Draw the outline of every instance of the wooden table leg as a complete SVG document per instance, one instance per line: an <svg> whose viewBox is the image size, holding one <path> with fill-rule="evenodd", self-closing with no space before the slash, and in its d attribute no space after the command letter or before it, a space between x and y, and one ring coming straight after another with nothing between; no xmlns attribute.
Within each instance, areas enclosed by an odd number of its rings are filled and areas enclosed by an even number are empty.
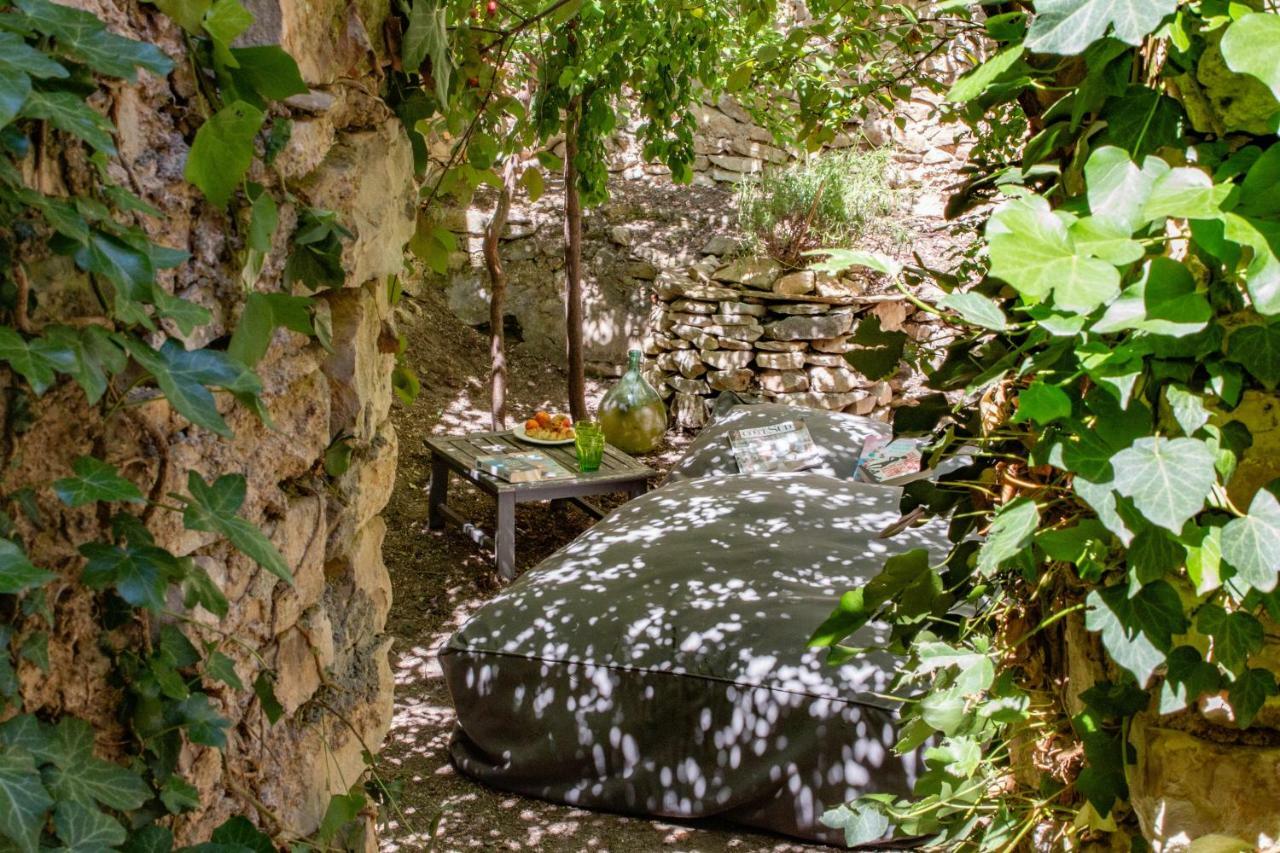
<svg viewBox="0 0 1280 853"><path fill-rule="evenodd" d="M439 454L433 454L428 500L428 513L427 520L429 529L439 529L443 527L445 522L445 515L440 509L445 503L447 499L450 471L446 459Z"/></svg>
<svg viewBox="0 0 1280 853"><path fill-rule="evenodd" d="M508 580L515 579L515 494L511 492L497 494L497 515L495 537L495 559L497 569L501 577Z"/></svg>

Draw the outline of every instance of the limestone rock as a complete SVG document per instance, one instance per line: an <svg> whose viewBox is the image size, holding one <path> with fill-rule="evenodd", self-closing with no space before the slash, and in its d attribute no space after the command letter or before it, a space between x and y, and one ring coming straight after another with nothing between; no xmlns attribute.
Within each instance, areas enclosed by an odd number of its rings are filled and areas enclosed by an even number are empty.
<svg viewBox="0 0 1280 853"><path fill-rule="evenodd" d="M710 316L705 314L696 314L676 312L672 312L667 315L668 321L674 324L680 324L699 327L704 327L714 325Z"/></svg>
<svg viewBox="0 0 1280 853"><path fill-rule="evenodd" d="M358 439L370 438L389 413L392 399L390 376L394 360L393 352L384 352L395 340L394 333L386 319L390 312L386 297L386 289L381 282L372 282L366 287L333 291L327 294L332 319L333 351L320 367L330 382L330 438L346 430ZM387 346L381 345L385 337Z"/></svg>
<svg viewBox="0 0 1280 853"><path fill-rule="evenodd" d="M708 393L709 389L707 381L700 379L689 379L678 376L671 376L666 381L675 391L685 394L693 394L702 395Z"/></svg>
<svg viewBox="0 0 1280 853"><path fill-rule="evenodd" d="M841 367L845 365L846 361L842 355L825 353L807 353L805 357L806 364L827 367Z"/></svg>
<svg viewBox="0 0 1280 853"><path fill-rule="evenodd" d="M1261 849L1271 849L1280 837L1280 813L1274 806L1280 799L1280 748L1212 743L1184 732L1159 727L1143 715L1136 719L1129 740L1137 746L1138 763L1130 778L1130 802L1145 835L1159 851L1189 851L1193 840L1213 834L1238 838Z"/></svg>
<svg viewBox="0 0 1280 853"><path fill-rule="evenodd" d="M847 369L822 366L815 366L808 368L810 386L813 391L825 393L840 393L847 392L859 387L862 382L862 377L854 371Z"/></svg>
<svg viewBox="0 0 1280 853"><path fill-rule="evenodd" d="M777 370L797 370L805 365L805 356L803 352L789 352L771 353L765 352L757 354L755 360L758 365L763 368Z"/></svg>
<svg viewBox="0 0 1280 853"><path fill-rule="evenodd" d="M699 283L687 278L682 279L670 278L664 279L660 277L654 287L656 293L660 298L667 299L682 297L703 300L730 300L735 299L740 295L739 291L728 287Z"/></svg>
<svg viewBox="0 0 1280 853"><path fill-rule="evenodd" d="M701 428L707 422L708 416L707 405L704 397L682 393L675 393L672 404L672 416L676 426L689 430Z"/></svg>
<svg viewBox="0 0 1280 853"><path fill-rule="evenodd" d="M816 339L811 341L811 345L814 350L820 353L842 354L849 351L851 347L847 341L847 337L841 336L837 337L822 339Z"/></svg>
<svg viewBox="0 0 1280 853"><path fill-rule="evenodd" d="M773 292L782 295L803 295L813 292L815 285L815 274L809 270L800 270L783 275L775 281L772 288Z"/></svg>
<svg viewBox="0 0 1280 853"><path fill-rule="evenodd" d="M807 375L801 370L784 370L782 371L765 371L760 373L757 378L760 387L767 392L778 394L808 391L809 381Z"/></svg>
<svg viewBox="0 0 1280 853"><path fill-rule="evenodd" d="M275 543L293 573L294 581L292 585L281 584L276 587L272 621L272 633L277 635L297 623L302 613L320 601L325 585L324 567L325 559L326 507L324 501L317 495L306 495L290 499L284 518L274 533Z"/></svg>
<svg viewBox="0 0 1280 853"><path fill-rule="evenodd" d="M711 302L706 302L698 300L684 299L677 299L670 304L670 310L676 313L699 314L714 314L716 311L716 304Z"/></svg>
<svg viewBox="0 0 1280 853"><path fill-rule="evenodd" d="M777 303L770 306L770 312L786 316L797 315L807 315L811 316L825 314L830 310L828 305L816 303L794 302L796 303Z"/></svg>
<svg viewBox="0 0 1280 853"><path fill-rule="evenodd" d="M773 401L778 403L824 409L835 411L840 411L856 404L870 395L863 391L855 391L844 393L821 393L813 392L791 393L776 393L772 395Z"/></svg>
<svg viewBox="0 0 1280 853"><path fill-rule="evenodd" d="M766 337L776 340L811 340L836 337L849 331L851 324L851 316L842 314L831 314L819 316L793 316L767 324L764 328Z"/></svg>
<svg viewBox="0 0 1280 853"><path fill-rule="evenodd" d="M754 357L754 352L748 351L716 350L718 351L704 351L700 353L701 361L713 368L723 370L745 368L750 364Z"/></svg>
<svg viewBox="0 0 1280 853"><path fill-rule="evenodd" d="M701 357L691 349L675 351L669 354L670 358L666 362L660 357L658 365L664 369L677 371L686 378L696 378L706 372L705 359Z"/></svg>
<svg viewBox="0 0 1280 853"><path fill-rule="evenodd" d="M774 352L803 352L807 347L807 343L803 341L786 341L760 340L754 343L755 349L763 351Z"/></svg>
<svg viewBox="0 0 1280 853"><path fill-rule="evenodd" d="M704 244L701 249L701 253L705 255L712 255L721 256L733 254L739 249L739 241L727 236L721 235L715 235Z"/></svg>
<svg viewBox="0 0 1280 853"><path fill-rule="evenodd" d="M296 626L287 630L277 641L277 650L274 669L276 675L275 694L286 715L291 715L314 694L321 684L321 676L315 654L305 634Z"/></svg>
<svg viewBox="0 0 1280 853"><path fill-rule="evenodd" d="M878 302L870 311L879 318L881 329L885 331L900 331L909 312L908 304L904 301Z"/></svg>
<svg viewBox="0 0 1280 853"><path fill-rule="evenodd" d="M759 339L764 333L763 327L755 324L744 324L740 325L717 326L714 333L722 338L748 342L753 342Z"/></svg>
<svg viewBox="0 0 1280 853"><path fill-rule="evenodd" d="M721 301L718 307L718 315L752 317L764 317L768 312L767 306L759 303L737 302Z"/></svg>
<svg viewBox="0 0 1280 853"><path fill-rule="evenodd" d="M735 173L740 175L755 174L762 170L762 162L758 159L747 157L719 154L709 155L709 159L712 164L722 170Z"/></svg>
<svg viewBox="0 0 1280 853"><path fill-rule="evenodd" d="M736 340L732 338L724 337L717 340L718 348L730 350L750 350L754 347L751 342L743 340Z"/></svg>
<svg viewBox="0 0 1280 853"><path fill-rule="evenodd" d="M244 6L253 14L253 23L235 43L237 47L279 44L296 62L303 79L310 85L328 85L341 78L358 78L370 72L376 56L381 52L383 24L390 6L374 3L346 3L339 0L316 0L306 3L294 3L283 0L246 0Z"/></svg>
<svg viewBox="0 0 1280 853"><path fill-rule="evenodd" d="M749 369L711 370L707 375L707 383L712 390L719 391L729 391L738 392L745 391L751 387L755 375L753 371Z"/></svg>
<svg viewBox="0 0 1280 853"><path fill-rule="evenodd" d="M765 258L743 258L731 262L719 268L714 272L713 277L716 281L738 283L747 287L763 290L769 290L782 272L778 262Z"/></svg>
<svg viewBox="0 0 1280 853"><path fill-rule="evenodd" d="M338 212L340 222L355 234L355 238L344 243L343 260L349 283L360 284L402 271L404 263L404 247L415 231L418 195L414 176L412 148L399 119L391 118L371 130L340 134L337 142L314 172L300 183L301 192L313 206Z"/></svg>

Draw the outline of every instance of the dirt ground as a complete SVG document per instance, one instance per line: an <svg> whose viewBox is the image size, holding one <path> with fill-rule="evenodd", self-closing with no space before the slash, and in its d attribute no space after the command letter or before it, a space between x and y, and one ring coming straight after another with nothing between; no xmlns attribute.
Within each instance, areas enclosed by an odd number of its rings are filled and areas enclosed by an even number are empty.
<svg viewBox="0 0 1280 853"><path fill-rule="evenodd" d="M443 850L546 851L797 851L822 849L724 827L702 828L585 811L494 791L457 775L448 761L447 746L455 717L435 654L451 633L501 586L488 557L455 526L429 532L425 523L429 459L423 443L428 435L489 429L487 338L452 318L441 292L408 299L399 321L409 341L408 355L422 382L422 393L410 410L397 404L394 416L399 433L400 459L395 490L385 513L389 529L383 552L392 577L394 599L387 630L396 638L391 657L397 681L395 716L377 769L399 797L399 814L389 808L380 848L389 851ZM575 508L553 510L547 504L530 504L517 509L517 553L519 570L531 567L584 530L592 520ZM564 410L566 381L561 370L524 354L517 345L512 352L509 412L519 415L541 409ZM449 502L491 531L493 502L454 479ZM663 469L678 452L679 436L647 461ZM609 386L589 379L588 396L592 408ZM435 848L431 848L431 828L436 819Z"/></svg>

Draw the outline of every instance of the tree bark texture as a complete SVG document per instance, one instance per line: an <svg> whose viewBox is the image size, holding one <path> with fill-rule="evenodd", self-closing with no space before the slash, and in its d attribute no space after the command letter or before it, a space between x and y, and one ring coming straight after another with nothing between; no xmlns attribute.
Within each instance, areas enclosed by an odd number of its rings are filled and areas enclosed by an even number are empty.
<svg viewBox="0 0 1280 853"><path fill-rule="evenodd" d="M489 308L491 372L491 407L492 428L496 431L506 430L506 394L508 385L504 322L507 285L507 275L503 267L500 252L500 238L505 229L516 182L518 158L509 157L503 169L502 186L494 211L486 228L483 245L484 258L491 285L491 295Z"/></svg>
<svg viewBox="0 0 1280 853"><path fill-rule="evenodd" d="M564 178L565 194L564 221L566 289L565 293L566 349L568 372L568 390L570 413L575 421L588 418L585 396L583 345L583 303L581 271L582 211L578 187L578 175L575 161L577 153L582 104L580 96L574 96L568 105L566 120Z"/></svg>

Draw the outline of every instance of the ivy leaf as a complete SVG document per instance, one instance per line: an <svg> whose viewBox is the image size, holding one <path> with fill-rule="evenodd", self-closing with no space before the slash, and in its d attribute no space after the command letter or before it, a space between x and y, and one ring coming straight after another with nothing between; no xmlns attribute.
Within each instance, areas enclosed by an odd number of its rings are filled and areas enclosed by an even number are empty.
<svg viewBox="0 0 1280 853"><path fill-rule="evenodd" d="M229 609L228 601L218 586L203 568L193 562L186 565L186 569L182 582L184 598L184 606L189 609L199 605L218 617L225 617Z"/></svg>
<svg viewBox="0 0 1280 853"><path fill-rule="evenodd" d="M1127 555L1131 580L1131 590L1135 591L1148 582L1159 579L1183 565L1186 554L1185 548L1159 528L1147 525L1143 527L1135 536L1129 545Z"/></svg>
<svg viewBox="0 0 1280 853"><path fill-rule="evenodd" d="M1105 334L1132 329L1173 337L1184 337L1204 330L1213 312L1205 296L1197 291L1195 280L1185 265L1166 257L1157 257L1149 260L1142 279L1127 288L1092 327L1094 332Z"/></svg>
<svg viewBox="0 0 1280 853"><path fill-rule="evenodd" d="M1280 568L1280 503L1270 491L1264 488L1254 495L1247 515L1231 520L1222 528L1221 541L1222 557L1238 571L1239 579L1260 592L1270 592L1276 588L1277 572Z"/></svg>
<svg viewBox="0 0 1280 853"><path fill-rule="evenodd" d="M113 127L107 119L87 104L81 96L70 92L33 90L28 96L20 112L21 117L47 121L54 127L80 138L97 150L112 156L117 152L112 137Z"/></svg>
<svg viewBox="0 0 1280 853"><path fill-rule="evenodd" d="M105 76L124 78L131 82L135 80L135 68L142 68L158 75L166 75L172 70L173 62L154 45L120 36L109 31L97 16L89 12L42 0L15 0L15 4L37 30L53 37L58 51L86 64Z"/></svg>
<svg viewBox="0 0 1280 853"><path fill-rule="evenodd" d="M92 589L102 589L112 585L123 599L134 607L144 607L154 612L164 610L166 590L170 582L183 576L176 557L167 550L153 546L121 547L99 542L91 542L80 546L80 552L88 561L82 573L83 582Z"/></svg>
<svg viewBox="0 0 1280 853"><path fill-rule="evenodd" d="M1200 511L1215 482L1214 455L1202 440L1187 438L1165 438L1150 436L1135 440L1130 447L1117 453L1111 461L1115 473L1114 488L1119 494L1131 498L1139 511L1150 521L1178 534L1187 520Z"/></svg>
<svg viewBox="0 0 1280 853"><path fill-rule="evenodd" d="M225 746L228 721L217 713L211 704L206 694L198 692L177 704L176 710L191 742L221 749Z"/></svg>
<svg viewBox="0 0 1280 853"><path fill-rule="evenodd" d="M224 353L208 349L186 350L172 339L166 341L159 351L153 350L140 340L130 337L124 341L131 356L153 376L164 395L178 412L192 422L224 437L229 437L233 434L217 410L214 399L205 386L219 387L236 394L256 395L261 392L261 384L256 375Z"/></svg>
<svg viewBox="0 0 1280 853"><path fill-rule="evenodd" d="M73 508L98 501L121 501L141 503L145 500L134 483L120 476L114 466L90 456L81 456L73 462L74 477L58 479L53 485L55 493L62 502Z"/></svg>
<svg viewBox="0 0 1280 853"><path fill-rule="evenodd" d="M1140 212L1157 178L1170 168L1161 159L1148 157L1142 169L1134 163L1126 150L1115 146L1103 146L1094 150L1086 162L1084 169L1089 206L1093 216L1103 216L1128 226L1131 232L1144 222Z"/></svg>
<svg viewBox="0 0 1280 853"><path fill-rule="evenodd" d="M1203 694L1218 692L1221 679L1217 667L1202 660L1199 650L1189 646L1179 646L1168 655L1165 679L1160 689L1159 710L1162 714L1173 713L1193 705Z"/></svg>
<svg viewBox="0 0 1280 853"><path fill-rule="evenodd" d="M1239 364L1269 389L1274 389L1280 378L1280 324L1244 326L1233 331L1227 341L1226 355L1229 360Z"/></svg>
<svg viewBox="0 0 1280 853"><path fill-rule="evenodd" d="M962 75L951 87L946 96L947 101L953 103L962 103L975 99L984 93L986 89L1018 64L1024 52L1024 47L1020 44L1013 44L1002 49L986 61Z"/></svg>
<svg viewBox="0 0 1280 853"><path fill-rule="evenodd" d="M1248 668L1228 686L1228 699L1235 713L1237 725L1241 728L1248 728L1268 698L1277 695L1278 691L1275 676L1268 669Z"/></svg>
<svg viewBox="0 0 1280 853"><path fill-rule="evenodd" d="M1209 603L1202 606L1197 615L1196 630L1213 638L1213 659L1231 672L1240 673L1247 663L1248 657L1261 649L1264 641L1264 630L1262 624L1250 614L1239 611L1229 613L1217 604Z"/></svg>
<svg viewBox="0 0 1280 853"><path fill-rule="evenodd" d="M1168 218L1201 219L1212 219L1221 215L1221 205L1234 187L1230 183L1215 185L1212 178L1201 169L1190 167L1178 167L1170 170L1155 181L1142 209L1143 218L1149 220Z"/></svg>
<svg viewBox="0 0 1280 853"><path fill-rule="evenodd" d="M443 112L448 106L449 85L453 72L445 6L437 0L414 0L409 13L409 22L405 34L402 52L406 72L419 69L425 57L431 60L431 77L434 82L434 90ZM409 61L416 58L417 62Z"/></svg>
<svg viewBox="0 0 1280 853"><path fill-rule="evenodd" d="M127 358L113 338L112 333L97 325L88 325L78 330L63 326L51 326L44 329L44 338L53 346L66 351L71 357L71 363L62 370L72 377L83 389L88 403L93 406L101 399L106 390L108 377L124 370L127 365Z"/></svg>
<svg viewBox="0 0 1280 853"><path fill-rule="evenodd" d="M1046 200L1037 196L1015 199L998 210L988 222L986 233L991 262L990 274L1007 282L1030 303L1042 301L1052 292L1057 306L1086 314L1119 294L1120 276L1115 267L1104 261L1077 253L1070 237L1067 224L1053 212Z"/></svg>
<svg viewBox="0 0 1280 853"><path fill-rule="evenodd" d="M0 128L8 125L21 111L31 91L30 77L25 73L0 64ZM4 41L0 41L0 51L8 46ZM12 35L5 33L0 33L0 37Z"/></svg>
<svg viewBox="0 0 1280 853"><path fill-rule="evenodd" d="M224 475L209 485L196 471L190 471L188 477L189 496L182 516L187 529L219 533L226 538L237 548L265 569L288 583L293 584L293 577L282 555L259 529L236 514L245 499L246 482L242 475Z"/></svg>
<svg viewBox="0 0 1280 853"><path fill-rule="evenodd" d="M198 790L190 783L176 775L171 775L164 783L158 795L168 811L172 814L177 814L200 807L200 799Z"/></svg>
<svg viewBox="0 0 1280 853"><path fill-rule="evenodd" d="M366 804L366 799L362 794L356 793L331 796L320 825L316 832L317 840L322 844L327 844L335 839L343 828L356 819Z"/></svg>
<svg viewBox="0 0 1280 853"><path fill-rule="evenodd" d="M39 397L55 382L55 365L40 348L27 341L13 328L6 326L0 326L0 360L8 363L12 369L26 379L32 390Z"/></svg>
<svg viewBox="0 0 1280 853"><path fill-rule="evenodd" d="M1154 167L1162 173L1168 169L1167 163L1162 168L1154 163L1158 158L1149 156L1164 146L1178 143L1184 131L1184 113L1180 103L1157 89L1134 83L1121 94L1108 98L1099 117L1107 123L1096 139L1098 144L1115 146L1131 152L1134 157L1144 157L1143 170Z"/></svg>
<svg viewBox="0 0 1280 853"><path fill-rule="evenodd" d="M1280 16L1264 13L1249 13L1233 22L1227 29L1219 43L1226 66L1237 73L1252 75L1267 85L1276 99L1280 101L1280 55L1277 55L1276 46L1280 41Z"/></svg>
<svg viewBox="0 0 1280 853"><path fill-rule="evenodd" d="M879 317L873 314L863 315L849 341L856 347L845 354L845 360L860 373L871 379L882 379L896 372L903 355L907 339L906 333L899 331L882 331Z"/></svg>
<svg viewBox="0 0 1280 853"><path fill-rule="evenodd" d="M1181 386L1170 385L1165 388L1165 396L1173 416L1186 436L1191 436L1207 424L1211 417L1204 405L1203 397Z"/></svg>
<svg viewBox="0 0 1280 853"><path fill-rule="evenodd" d="M47 78L66 79L69 75L68 70L47 54L26 43L21 36L13 32L0 32L0 72L47 79Z"/></svg>
<svg viewBox="0 0 1280 853"><path fill-rule="evenodd" d="M1082 218L1071 224L1069 232L1076 250L1115 265L1125 265L1141 259L1145 253L1143 246L1131 238L1132 230L1125 222L1105 215L1095 215Z"/></svg>
<svg viewBox="0 0 1280 853"><path fill-rule="evenodd" d="M14 843L24 853L35 853L39 848L38 842L47 812L55 803L43 785L33 757L24 750L12 748L0 751L0 833Z"/></svg>
<svg viewBox="0 0 1280 853"><path fill-rule="evenodd" d="M203 19L211 4L211 0L153 0L154 5L175 21L185 30L193 36L203 36Z"/></svg>
<svg viewBox="0 0 1280 853"><path fill-rule="evenodd" d="M216 651L211 653L204 661L204 674L210 678L220 681L238 691L244 691L244 684L236 672L234 662L225 654Z"/></svg>
<svg viewBox="0 0 1280 853"><path fill-rule="evenodd" d="M278 224L278 210L275 200L270 193L258 185L251 185L250 194L253 198L251 207L247 243L251 249L265 254L271 252L273 237Z"/></svg>
<svg viewBox="0 0 1280 853"><path fill-rule="evenodd" d="M545 188L544 179L540 170L534 167L529 167L523 170L520 179L520 183L525 189L530 203L536 202L543 194Z"/></svg>
<svg viewBox="0 0 1280 853"><path fill-rule="evenodd" d="M200 127L189 152L184 177L199 188L214 206L224 207L248 170L254 155L254 140L265 119L265 112L243 101L236 101L223 107Z"/></svg>
<svg viewBox="0 0 1280 853"><path fill-rule="evenodd" d="M58 835L65 845L62 849L71 853L92 853L113 848L126 840L127 835L123 826L115 819L94 808L73 801L60 801L54 810L54 826Z"/></svg>
<svg viewBox="0 0 1280 853"><path fill-rule="evenodd" d="M253 690L259 701L268 722L273 725L283 716L284 710L274 691L273 675L267 670L262 670L253 683Z"/></svg>
<svg viewBox="0 0 1280 853"><path fill-rule="evenodd" d="M1280 223L1245 217L1234 213L1227 213L1222 217L1223 235L1225 239L1253 250L1253 256L1245 272L1247 288L1255 310L1266 317L1280 314Z"/></svg>
<svg viewBox="0 0 1280 853"><path fill-rule="evenodd" d="M1122 583L1091 591L1086 598L1086 628L1100 633L1103 644L1115 662L1132 674L1141 688L1146 687L1157 668L1165 662L1165 653L1170 647L1173 635L1186 631L1186 619L1178 592L1166 581L1159 580L1146 585L1130 598L1127 584Z"/></svg>
<svg viewBox="0 0 1280 853"><path fill-rule="evenodd" d="M805 256L826 255L826 260L808 265L810 270L838 274L855 267L867 268L893 278L901 273L901 264L886 255L867 251L836 248L838 249L822 249L803 252Z"/></svg>
<svg viewBox="0 0 1280 853"><path fill-rule="evenodd" d="M1048 384L1041 380L1036 380L1031 385L1019 392L1016 410L1010 420L1014 423L1021 423L1029 420L1042 426L1057 420L1070 417L1072 413L1072 402L1067 393L1057 386Z"/></svg>
<svg viewBox="0 0 1280 853"><path fill-rule="evenodd" d="M243 853L248 850L252 853L277 853L277 847L271 839L259 830L244 816L234 816L223 823L212 832L211 841L218 845L227 845L234 848L235 853Z"/></svg>
<svg viewBox="0 0 1280 853"><path fill-rule="evenodd" d="M303 79L294 59L277 44L229 49L235 64L228 72L240 97L262 107L265 101L285 99L292 96L307 93L309 88Z"/></svg>
<svg viewBox="0 0 1280 853"><path fill-rule="evenodd" d="M987 536L978 553L977 563L978 571L985 576L989 576L995 572L1007 561L1015 556L1030 544L1039 522L1039 511L1035 502L1027 498L1018 498L1002 506L996 513Z"/></svg>
<svg viewBox="0 0 1280 853"><path fill-rule="evenodd" d="M841 805L824 813L820 819L821 823L829 828L844 830L846 845L850 847L865 845L883 838L890 829L890 819L883 813L881 804L874 801L858 801L852 804Z"/></svg>
<svg viewBox="0 0 1280 853"><path fill-rule="evenodd" d="M976 292L951 292L938 302L939 307L956 311L965 322L993 331L1005 331L1008 327L1007 318L998 305L988 297Z"/></svg>
<svg viewBox="0 0 1280 853"><path fill-rule="evenodd" d="M57 575L36 567L28 559L24 551L15 543L7 539L0 539L0 594L18 594L41 586L55 579Z"/></svg>
<svg viewBox="0 0 1280 853"><path fill-rule="evenodd" d="M81 269L104 276L118 289L117 298L135 302L151 302L154 298L153 284L156 270L150 256L124 241L95 229L90 234L88 242L75 251L74 260Z"/></svg>
<svg viewBox="0 0 1280 853"><path fill-rule="evenodd" d="M254 367L266 353L275 329L280 326L311 337L315 332L311 316L312 298L281 293L268 293L254 292L249 295L228 346L228 355L249 367Z"/></svg>
<svg viewBox="0 0 1280 853"><path fill-rule="evenodd" d="M226 67L237 68L238 62L229 49L231 43L253 23L255 17L237 0L215 0L205 14L202 23L203 28L212 40L215 59Z"/></svg>
<svg viewBox="0 0 1280 853"><path fill-rule="evenodd" d="M1036 14L1028 31L1025 47L1032 52L1071 55L1081 54L1087 47L1110 33L1114 38L1131 45L1139 45L1144 37L1155 30L1165 17L1177 9L1177 0L1038 0L1035 4Z"/></svg>

